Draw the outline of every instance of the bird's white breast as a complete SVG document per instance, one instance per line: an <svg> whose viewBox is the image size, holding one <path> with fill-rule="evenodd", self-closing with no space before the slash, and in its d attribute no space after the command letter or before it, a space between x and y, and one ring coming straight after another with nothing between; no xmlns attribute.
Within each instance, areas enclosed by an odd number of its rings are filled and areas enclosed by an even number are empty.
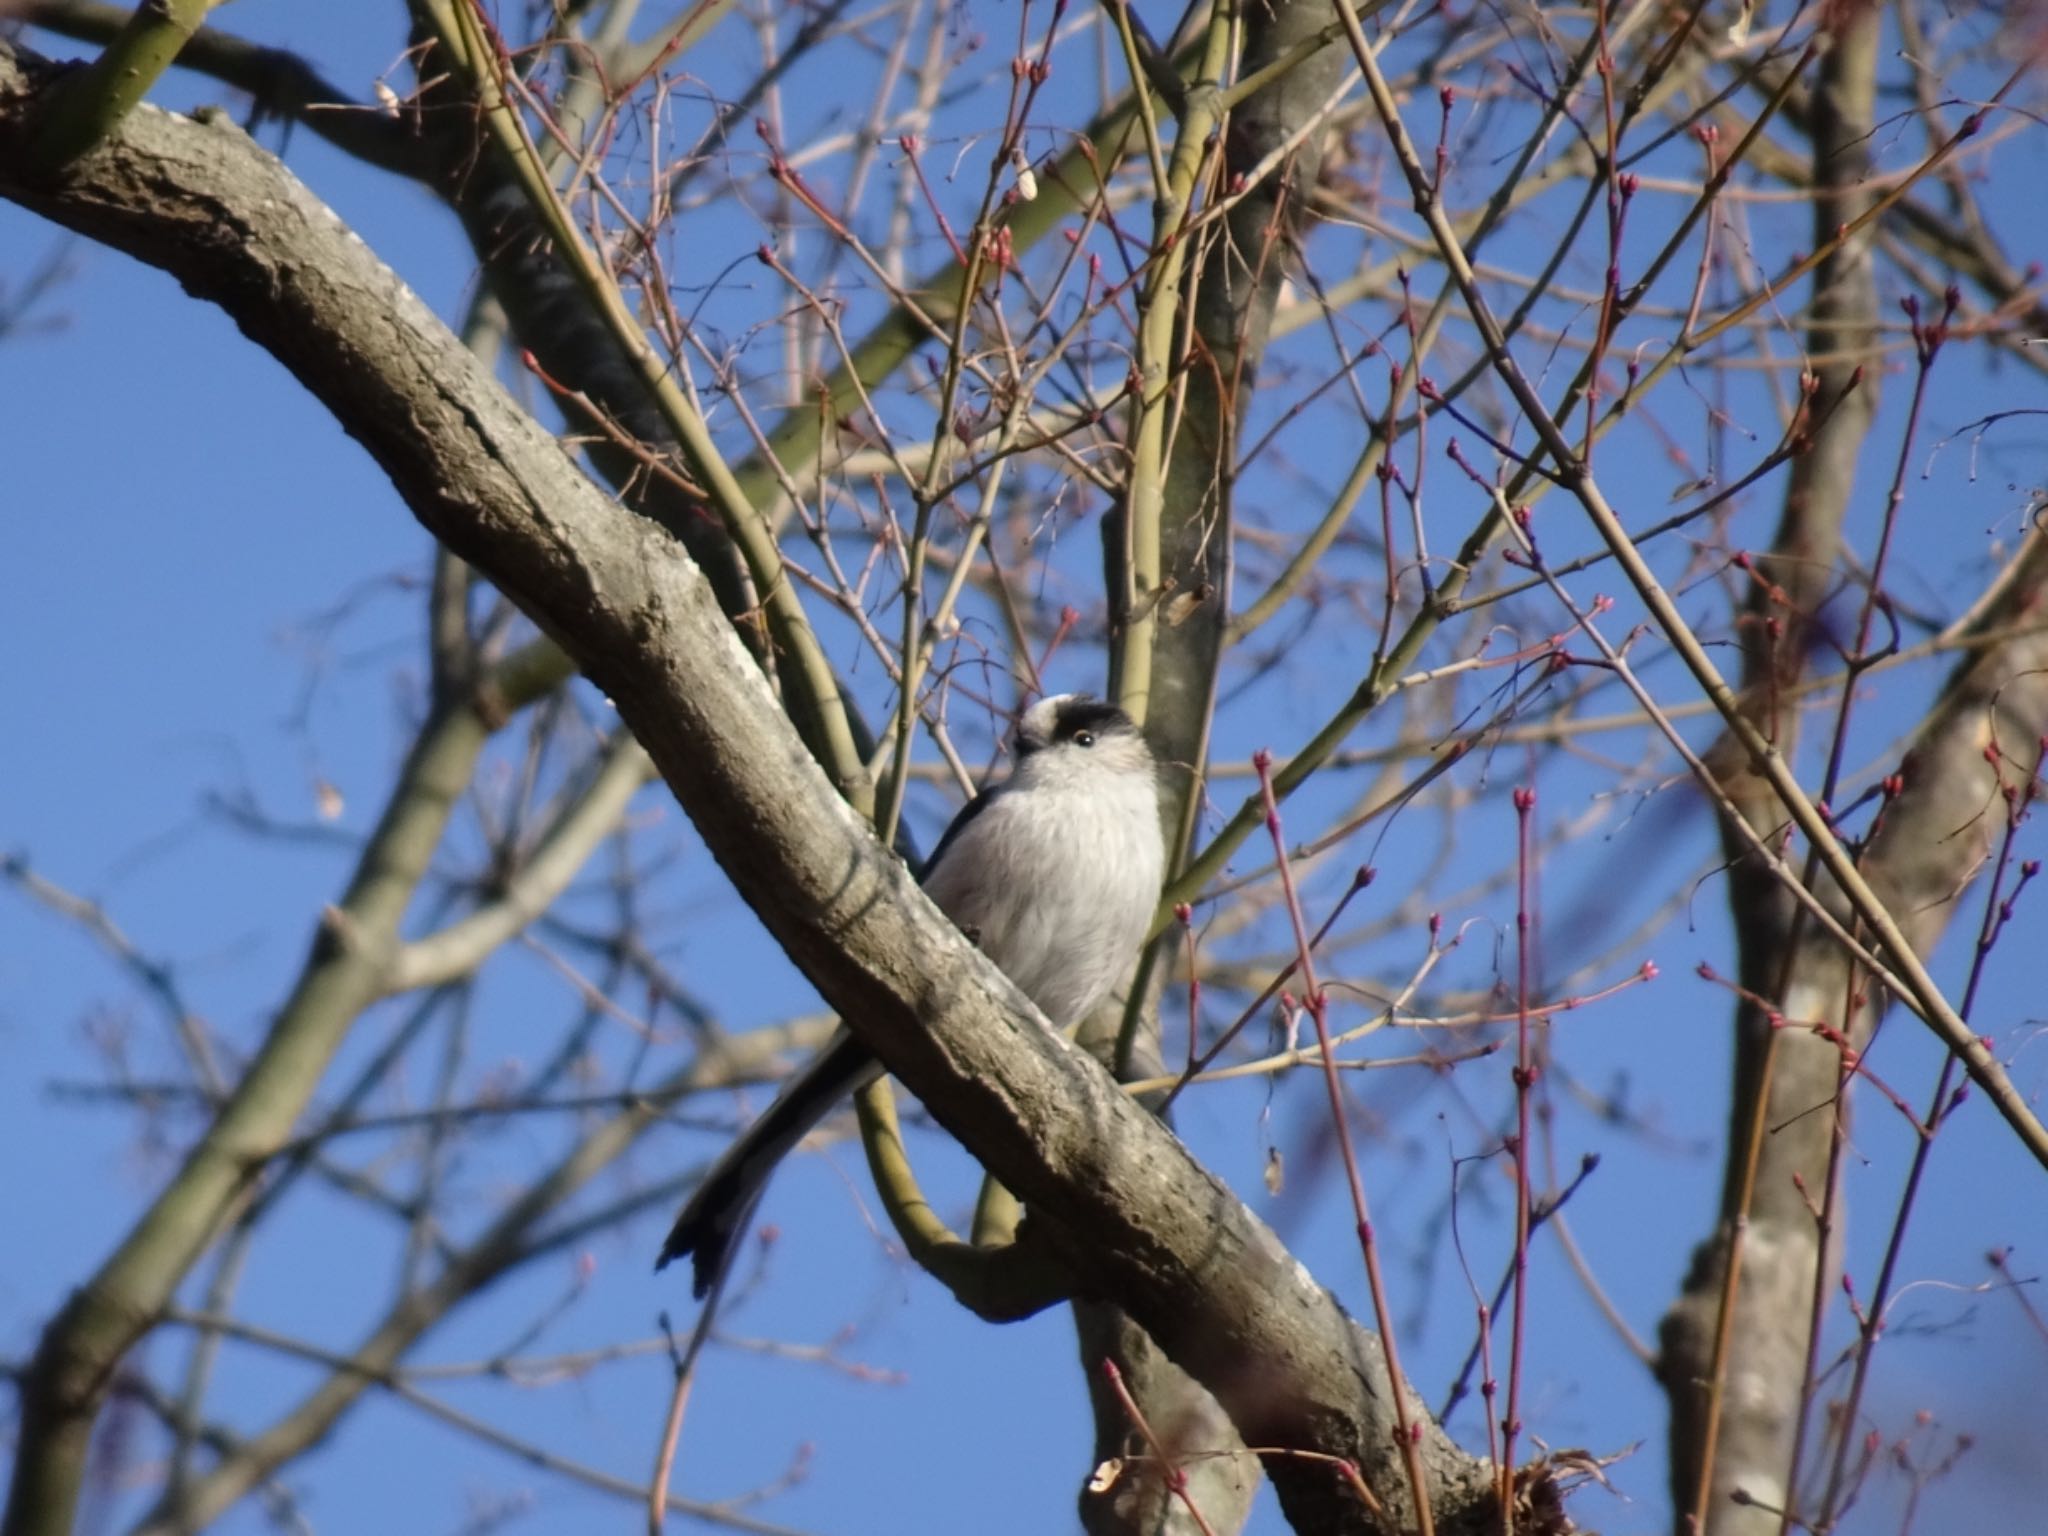
<svg viewBox="0 0 2048 1536"><path fill-rule="evenodd" d="M958 834L924 884L933 899L1029 997L1056 1027L1066 1028L1084 1018L1130 972L1157 903L1164 873L1155 784L1148 775L1088 775L1085 784L1049 783L997 796Z"/></svg>

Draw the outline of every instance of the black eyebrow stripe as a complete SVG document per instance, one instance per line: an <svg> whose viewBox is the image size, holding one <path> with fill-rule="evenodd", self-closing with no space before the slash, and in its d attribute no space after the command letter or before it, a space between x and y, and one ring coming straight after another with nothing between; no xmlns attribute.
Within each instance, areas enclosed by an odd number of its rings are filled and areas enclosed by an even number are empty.
<svg viewBox="0 0 2048 1536"><path fill-rule="evenodd" d="M1056 740L1067 741L1081 731L1134 730L1134 725L1127 714L1117 705L1093 698L1078 698L1060 708L1051 733Z"/></svg>

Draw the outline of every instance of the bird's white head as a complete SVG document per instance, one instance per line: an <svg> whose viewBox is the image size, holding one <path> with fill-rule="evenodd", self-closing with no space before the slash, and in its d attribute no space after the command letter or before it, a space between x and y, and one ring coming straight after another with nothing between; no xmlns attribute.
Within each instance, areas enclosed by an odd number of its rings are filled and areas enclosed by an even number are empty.
<svg viewBox="0 0 2048 1536"><path fill-rule="evenodd" d="M1014 740L1017 780L1030 788L1081 787L1106 775L1144 779L1149 784L1155 772L1154 759L1138 727L1122 708L1087 694L1064 694L1046 697L1022 713Z"/></svg>

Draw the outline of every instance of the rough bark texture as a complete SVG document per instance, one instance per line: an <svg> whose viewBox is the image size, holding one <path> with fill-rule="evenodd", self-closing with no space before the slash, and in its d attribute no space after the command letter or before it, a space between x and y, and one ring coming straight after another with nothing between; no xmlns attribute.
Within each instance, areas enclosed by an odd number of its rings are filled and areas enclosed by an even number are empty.
<svg viewBox="0 0 2048 1536"><path fill-rule="evenodd" d="M1671 1402L1669 1439L1674 1531L1729 1536L1778 1536L1785 1507L1799 1508L1790 1465L1805 1400L1812 1321L1839 1273L1840 1189L1833 1191L1831 1232L1813 1214L1832 1184L1848 1099L1841 1051L1801 1025L1827 1023L1860 1048L1888 1003L1728 830L1731 896L1743 989L1769 1007L1744 1002L1736 1009L1731 1112L1721 1206L1663 1326L1659 1372ZM1877 301L1868 235L1849 244L1817 270L1807 338L1823 402L1842 397L1795 466L1779 528L1745 612L1746 702L1754 720L1790 756L1800 718L1791 696L1827 626L1851 624L1862 593L1854 588L1825 612L1838 584L1843 525L1876 403L1876 366L1850 381L1878 341ZM2048 663L2048 642L2020 634L1967 658L1918 732L1902 770L1906 787L1863 856L1862 871L1923 956L1943 932L2003 822L1996 775L1982 754L1988 739L2032 742L2048 722L2048 683L2030 673ZM1842 8L1845 24L1822 63L1810 110L1817 243L1865 208L1881 15L1872 7ZM1975 628L1986 637L2033 616L2048 577L2048 554L2036 534L2006 587ZM1775 839L1787 820L1778 798L1725 754L1723 781L1756 831ZM1711 1391L1732 1253L1740 1251L1716 1427ZM1823 875L1820 894L1846 919L1846 905Z"/></svg>
<svg viewBox="0 0 2048 1536"><path fill-rule="evenodd" d="M428 530L490 577L571 652L639 736L728 876L812 983L851 1020L940 1120L1043 1218L1085 1289L1126 1309L1179 1365L1214 1393L1249 1442L1352 1458L1398 1528L1410 1504L1395 1447L1382 1352L1251 1214L1094 1064L1038 1028L1021 996L934 909L829 784L784 719L697 569L670 534L599 493L434 316L280 165L217 116L196 122L145 109L60 188L20 185L5 150L49 73L23 53L0 46L0 194L171 273L284 363L370 451ZM150 1317L105 1316L86 1356L59 1320L24 1387L15 1490L39 1487L40 1469L82 1453L111 1371ZM1440 1531L1496 1530L1489 1469L1430 1427L1422 1446ZM1276 1456L1266 1466L1293 1524L1316 1532L1382 1529L1322 1465Z"/></svg>

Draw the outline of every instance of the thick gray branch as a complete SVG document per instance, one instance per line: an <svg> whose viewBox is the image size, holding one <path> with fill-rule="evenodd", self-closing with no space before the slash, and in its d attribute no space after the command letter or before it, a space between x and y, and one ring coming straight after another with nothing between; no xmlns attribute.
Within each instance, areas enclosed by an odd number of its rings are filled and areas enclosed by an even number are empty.
<svg viewBox="0 0 2048 1536"><path fill-rule="evenodd" d="M31 188L11 179L6 133L25 114L41 71L0 48L0 194L171 272L194 294L218 304L311 389L384 468L423 524L521 604L616 702L726 872L792 959L944 1123L1045 1223L1084 1287L1126 1309L1179 1364L1216 1395L1250 1444L1350 1457L1397 1522L1407 1503L1381 1350L1221 1183L1087 1058L1041 1028L1022 996L919 894L906 872L837 795L790 728L700 575L672 536L600 494L427 309L283 168L229 125L141 111L62 188ZM1380 1529L1324 1465L1277 1455L1266 1466L1295 1526L1320 1532ZM1488 1468L1429 1427L1424 1452L1441 1531L1496 1529ZM40 1455L43 1427L24 1414L22 1458Z"/></svg>

